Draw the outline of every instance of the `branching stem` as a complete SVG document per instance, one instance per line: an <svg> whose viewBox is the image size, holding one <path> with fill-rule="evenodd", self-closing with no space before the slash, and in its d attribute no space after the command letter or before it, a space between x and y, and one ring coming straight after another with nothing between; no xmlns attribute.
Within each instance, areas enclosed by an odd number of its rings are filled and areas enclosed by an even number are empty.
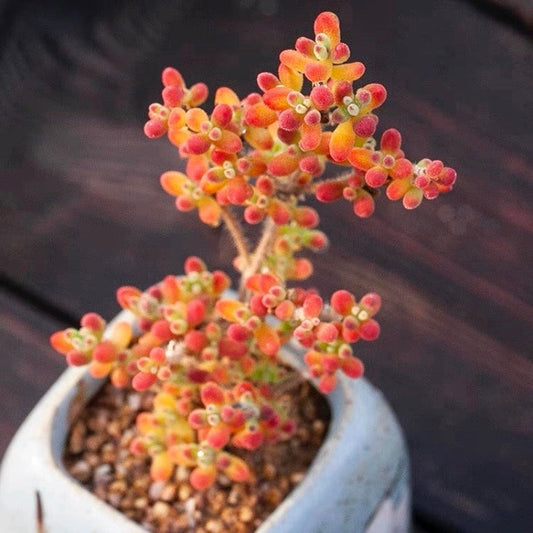
<svg viewBox="0 0 533 533"><path fill-rule="evenodd" d="M321 181L311 182L308 187L303 191L306 193L314 193L318 187L324 183L328 183L345 182L353 175L353 170L348 172L343 173L335 177L326 179Z"/></svg>
<svg viewBox="0 0 533 533"><path fill-rule="evenodd" d="M251 260L246 268L242 271L241 281L239 291L239 295L243 298L245 291L244 284L247 279L258 271L265 258L270 251L276 234L276 225L271 218L267 218L264 225L262 235L252 255Z"/></svg>
<svg viewBox="0 0 533 533"><path fill-rule="evenodd" d="M243 262L245 270L250 266L250 256L242 228L242 226L236 218L231 210L224 206L222 209L222 218L226 227L230 233L237 251Z"/></svg>
<svg viewBox="0 0 533 533"><path fill-rule="evenodd" d="M284 380L280 382L273 387L273 393L275 397L283 396L282 395L293 391L297 387L309 379L311 379L307 372L303 372L295 370L289 373Z"/></svg>

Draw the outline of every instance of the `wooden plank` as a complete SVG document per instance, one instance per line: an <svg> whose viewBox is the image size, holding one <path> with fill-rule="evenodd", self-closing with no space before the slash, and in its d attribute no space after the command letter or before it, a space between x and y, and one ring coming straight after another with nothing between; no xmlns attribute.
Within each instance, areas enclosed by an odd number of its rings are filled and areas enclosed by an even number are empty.
<svg viewBox="0 0 533 533"><path fill-rule="evenodd" d="M31 306L0 288L0 341L2 348L2 358L3 370L0 376L0 454L0 460L17 428L36 403L65 368L64 359L51 349L48 343L49 335L65 325L44 315Z"/></svg>
<svg viewBox="0 0 533 533"><path fill-rule="evenodd" d="M354 271L359 272L361 286L369 284L382 295L385 302L381 320L384 328L381 338L372 346L357 346L356 352L366 361L368 377L384 391L404 427L411 454L414 485L414 501L417 509L429 514L438 512L441 523L466 531L501 531L508 527L513 531L526 531L532 513L529 508L531 469L530 463L532 435L530 417L533 401L530 393L533 388L533 366L532 362L438 305L417 286L376 265L346 257L334 256L335 269L328 265L318 272L322 285L331 290L349 284L354 277Z"/></svg>
<svg viewBox="0 0 533 533"><path fill-rule="evenodd" d="M381 318L384 333L376 346L358 347L367 364L369 377L387 394L405 428L412 455L415 507L423 514L462 531L526 531L533 518L529 505L532 437L530 424L532 376L531 343L533 290L529 256L533 219L530 206L533 135L527 110L533 108L533 53L526 37L476 11L468 3L401 0L385 8L377 2L352 4L334 0L329 7L339 13L354 57L368 64L364 82L383 81L390 97L380 114L380 130L397 125L403 134L406 151L414 157L441 157L458 169L461 177L454 193L409 213L381 199L374 219L356 222L348 206L323 206L323 228L333 237L331 251L317 258L315 283L327 294L345 284L359 294L368 289L381 291L385 303ZM202 227L193 215L178 214L157 183L160 172L178 166L174 151L163 142L148 142L141 134L146 104L159 96L158 70L168 64L182 65L187 81L207 80L211 88L233 79L240 95L253 90L256 71L276 68L273 58L299 34L310 34L312 17L324 6L311 0L304 14L288 3L273 4L274 13L261 12L259 4L238 8L233 5L206 15L201 2L191 3L188 21L162 7L93 13L48 10L39 21L20 8L12 17L12 31L6 36L0 67L5 129L10 133L2 147L7 164L0 172L6 186L2 201L6 213L2 241L4 273L27 289L75 316L92 309L110 317L119 310L112 293L121 284L149 285L169 272L179 272L184 258L193 252L204 257L213 269L228 265L232 254L225 234Z"/></svg>
<svg viewBox="0 0 533 533"><path fill-rule="evenodd" d="M511 24L520 26L530 33L533 29L533 4L528 0L469 0L474 4L485 10L487 10L500 19L504 19Z"/></svg>

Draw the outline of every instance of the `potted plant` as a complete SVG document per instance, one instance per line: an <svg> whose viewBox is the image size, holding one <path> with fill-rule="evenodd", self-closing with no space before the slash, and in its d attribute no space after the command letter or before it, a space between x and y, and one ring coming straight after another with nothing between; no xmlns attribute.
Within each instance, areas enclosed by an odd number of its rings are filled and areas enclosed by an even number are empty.
<svg viewBox="0 0 533 533"><path fill-rule="evenodd" d="M152 478L144 503L152 502L142 526L158 531L407 531L409 519L408 461L401 432L382 395L363 379L363 364L352 348L357 341L374 341L381 331L376 318L381 298L372 291L358 298L342 287L324 300L315 289L299 284L312 275L312 263L298 254L304 250L319 251L327 248L328 237L318 229L319 215L305 200L313 197L322 202L349 200L357 217L371 217L379 192L411 209L452 189L456 172L438 160L424 159L415 164L405 157L398 130L387 129L376 143L377 109L386 99L386 89L378 82L354 87L366 68L359 62L349 62L350 48L341 41L338 16L324 11L314 21L315 39L300 37L293 48L281 52L278 74L263 72L256 77L260 91L241 99L229 87L218 88L210 115L200 107L209 95L205 83L188 86L174 67L163 70L163 103L151 104L144 133L152 139L166 135L186 162L185 172L169 171L161 175L161 184L181 211L197 211L200 221L213 227L223 223L231 235L237 254L233 263L241 277L236 292L229 292L230 278L224 271L211 272L200 258L189 256L182 275L171 275L144 291L128 285L119 289L116 297L125 311L109 324L95 312L84 315L79 329L71 328L52 334L51 343L74 368L65 373L26 421L7 452L0 479L0 518L15 531L29 531L32 523L55 533L81 527L84 531L143 530L136 524L96 498L67 474L61 460L69 428L88 400L108 380L122 391L122 402L148 402L137 406L136 429L115 436L124 448L117 455L141 458L148 466L149 474L122 473L122 486L136 483L136 475ZM295 405L302 400L299 387L308 379L330 400L331 416L329 431L307 475L269 518L239 514L233 525L210 509L211 522L199 519L198 501L207 504L216 483L254 486L260 474L252 467L254 455L296 440ZM178 508L188 521L184 530L169 518L172 499L157 507L164 487L177 476L198 494L182 498ZM119 470L115 458L90 469L90 478L109 485L109 470ZM263 226L252 248L246 226ZM35 508L36 513L20 513L20 507Z"/></svg>

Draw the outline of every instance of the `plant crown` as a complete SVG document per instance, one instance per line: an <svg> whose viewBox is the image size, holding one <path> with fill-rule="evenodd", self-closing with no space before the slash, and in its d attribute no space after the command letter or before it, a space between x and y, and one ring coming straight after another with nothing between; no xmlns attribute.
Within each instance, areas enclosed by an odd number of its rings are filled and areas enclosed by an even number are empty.
<svg viewBox="0 0 533 533"><path fill-rule="evenodd" d="M386 90L379 82L353 87L366 70L362 62L349 62L350 48L341 41L338 16L324 11L314 21L315 38L298 37L294 48L282 51L277 75L265 71L256 77L260 90L241 99L228 87L218 88L210 116L201 107L209 93L204 82L188 87L178 70L167 67L162 74L162 103L152 103L144 130L149 139L166 135L186 161L185 172L169 171L160 176L162 188L174 198L178 211L197 211L202 222L214 227L223 222L232 235L238 255L233 263L242 276L238 299L226 296L231 279L222 271L210 272L200 258L188 257L182 276L170 275L145 291L127 285L117 290L118 303L135 316L134 327L122 321L107 328L103 318L92 312L82 317L80 329L69 328L51 335L51 345L73 365L87 365L95 378L109 376L114 386L154 391L153 410L137 416L138 435L129 446L134 453L150 455L153 480L168 480L177 464L191 467L190 482L198 490L211 486L220 470L233 481L247 481L253 476L247 464L230 451L235 446L251 450L290 437L295 429L290 406L295 374L279 358L281 347L293 338L306 349L307 377L314 378L323 394L334 390L339 372L356 379L363 374L363 363L354 355L352 345L359 340L373 341L381 331L374 317L380 308L380 296L371 292L358 299L347 290L337 290L326 303L316 291L288 284L311 276L312 262L297 255L304 249L324 250L328 243L326 235L317 229L319 217L315 209L303 204L310 195L322 202L349 200L357 217L371 217L379 191L410 209L451 190L457 173L438 160L423 159L413 164L402 152L400 134L395 128L384 131L378 144L374 137L378 120L375 111L386 100ZM244 236L244 225L263 223L263 232L252 250ZM333 178L323 178L327 166L338 166L342 172Z"/></svg>

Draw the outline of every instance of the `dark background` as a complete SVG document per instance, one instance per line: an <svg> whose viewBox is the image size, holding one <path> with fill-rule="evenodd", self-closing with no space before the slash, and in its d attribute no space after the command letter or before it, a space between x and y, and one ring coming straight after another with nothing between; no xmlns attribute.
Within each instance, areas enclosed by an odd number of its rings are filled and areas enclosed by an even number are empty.
<svg viewBox="0 0 533 533"><path fill-rule="evenodd" d="M382 337L370 346L357 346L357 353L365 360L369 379L384 391L403 425L411 454L416 531L527 532L533 524L532 351L532 201L533 7L529 1L408 0L338 1L235 0L226 2L95 2L76 4L53 1L0 2L0 117L1 241L0 333L3 367L0 376L0 455L28 411L63 369L63 362L48 346L48 335L57 329L76 324L83 313L93 309L109 319L119 310L113 293L122 284L146 287L169 273L181 273L183 260L192 253L202 256L211 268L226 268L233 255L226 233L203 226L193 214L178 213L157 182L161 171L181 167L174 149L166 140L150 141L142 134L148 103L160 100L160 71L169 64L180 68L188 84L204 80L212 90L228 84L242 96L257 89L254 79L259 71L276 71L279 51L292 46L299 35L312 36L312 21L321 10L333 10L340 16L342 35L352 50L352 59L365 62L367 70L362 82L382 82L390 96L380 111L379 133L392 126L401 130L408 157L442 159L460 173L454 192L411 212L381 198L372 220L356 220L348 203L321 205L322 227L332 239L328 254L315 256L315 283L325 295L344 287L360 295L372 289L383 295Z"/></svg>

